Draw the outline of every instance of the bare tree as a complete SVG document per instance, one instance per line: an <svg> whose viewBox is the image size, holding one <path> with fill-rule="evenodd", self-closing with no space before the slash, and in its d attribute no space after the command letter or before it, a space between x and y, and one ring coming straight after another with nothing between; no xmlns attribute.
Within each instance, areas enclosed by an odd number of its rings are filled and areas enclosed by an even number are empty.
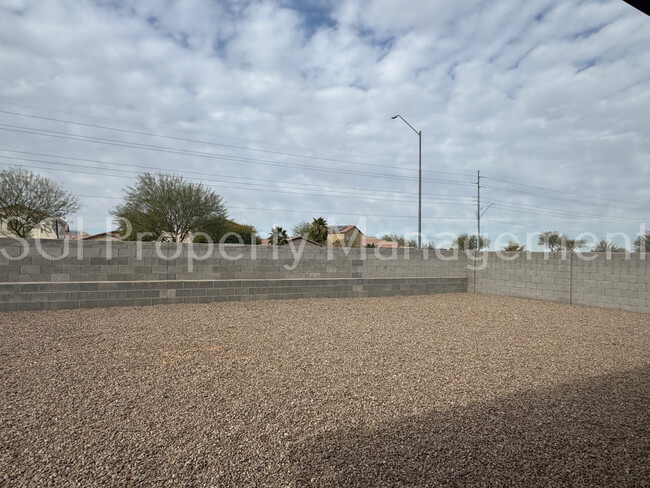
<svg viewBox="0 0 650 488"><path fill-rule="evenodd" d="M62 186L50 179L20 168L12 168L0 172L0 221L4 222L8 231L20 237L25 238L30 236L33 230L50 218L62 218L78 210L80 206L78 199L64 190Z"/></svg>

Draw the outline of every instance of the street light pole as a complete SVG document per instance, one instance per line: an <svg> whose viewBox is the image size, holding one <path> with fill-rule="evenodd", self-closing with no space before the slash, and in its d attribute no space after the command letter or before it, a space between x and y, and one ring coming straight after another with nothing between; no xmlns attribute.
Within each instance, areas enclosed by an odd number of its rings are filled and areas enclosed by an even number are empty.
<svg viewBox="0 0 650 488"><path fill-rule="evenodd" d="M390 118L394 119L399 118L404 122L418 135L419 141L419 177L418 179L419 183L418 212L418 249L421 250L422 249L421 242L422 233L421 224L421 218L422 184L422 132L417 130L406 121L401 115L398 114Z"/></svg>

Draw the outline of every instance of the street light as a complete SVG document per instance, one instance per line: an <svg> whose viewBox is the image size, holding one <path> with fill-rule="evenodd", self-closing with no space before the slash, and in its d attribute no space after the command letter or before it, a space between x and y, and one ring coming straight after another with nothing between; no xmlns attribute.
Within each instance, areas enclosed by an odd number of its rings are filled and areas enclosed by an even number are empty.
<svg viewBox="0 0 650 488"><path fill-rule="evenodd" d="M422 137L422 132L417 130L406 121L401 115L397 114L390 118L393 119L400 118L404 122L418 135L419 139L419 188L418 211L418 249L422 249L421 244L421 238L422 234L421 227L421 217L422 183L422 143L421 145Z"/></svg>

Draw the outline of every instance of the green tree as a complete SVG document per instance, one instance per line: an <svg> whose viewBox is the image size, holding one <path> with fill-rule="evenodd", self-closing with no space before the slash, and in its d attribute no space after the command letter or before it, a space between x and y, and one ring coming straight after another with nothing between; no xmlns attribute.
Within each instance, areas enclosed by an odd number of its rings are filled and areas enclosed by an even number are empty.
<svg viewBox="0 0 650 488"><path fill-rule="evenodd" d="M464 233L457 236L453 243L453 245L459 249L464 250L479 250L488 246L489 244L489 240L481 235L478 241L479 245L477 249L477 235L471 235Z"/></svg>
<svg viewBox="0 0 650 488"><path fill-rule="evenodd" d="M308 237L309 234L312 226L313 225L306 221L302 221L292 227L292 235L299 236Z"/></svg>
<svg viewBox="0 0 650 488"><path fill-rule="evenodd" d="M571 239L556 230L544 232L538 236L538 243L540 246L547 247L551 252L562 251L562 250L569 251L584 247L586 245L586 241L582 239Z"/></svg>
<svg viewBox="0 0 650 488"><path fill-rule="evenodd" d="M602 239L597 243L592 250L594 252L622 252L626 250L624 248L615 244L611 243L604 239Z"/></svg>
<svg viewBox="0 0 650 488"><path fill-rule="evenodd" d="M509 241L507 245L504 246L503 250L512 252L523 251L525 247L524 245L519 245L519 243L514 241Z"/></svg>
<svg viewBox="0 0 650 488"><path fill-rule="evenodd" d="M260 244L261 240L257 235L255 227L238 223L234 221L221 217L213 217L202 226L201 232L207 234L214 243L220 243L223 237L230 233L225 239L224 243L229 243L236 244L242 241L245 244ZM198 235L193 242L207 242L207 239L202 235ZM241 241L238 237L241 237Z"/></svg>
<svg viewBox="0 0 650 488"><path fill-rule="evenodd" d="M177 175L144 173L139 175L135 187L126 187L124 202L118 205L112 212L122 233L126 235L127 227L125 221L131 222L132 232L128 239L133 240L138 238L138 234L149 233L148 239L160 239L173 242L182 242L193 232L202 231L211 219L219 217L226 218L226 210L221 197L201 184L192 183Z"/></svg>
<svg viewBox="0 0 650 488"><path fill-rule="evenodd" d="M400 236L394 233L384 234L381 239L388 242L397 242L399 246L404 247L417 247L417 241L413 239L408 239L404 236Z"/></svg>
<svg viewBox="0 0 650 488"><path fill-rule="evenodd" d="M328 234L328 227L327 222L323 217L313 218L308 234L308 238L320 244L324 244L327 240Z"/></svg>
<svg viewBox="0 0 650 488"><path fill-rule="evenodd" d="M634 242L634 247L636 252L640 252L643 250L646 252L650 252L650 231L646 231L644 235L640 235Z"/></svg>
<svg viewBox="0 0 650 488"><path fill-rule="evenodd" d="M288 243L288 236L286 230L279 226L275 226L271 231L269 238L269 244L274 245L284 245Z"/></svg>
<svg viewBox="0 0 650 488"><path fill-rule="evenodd" d="M389 233L382 236L381 239L388 242L399 242L400 238L397 234L393 233ZM402 240L403 238L403 237L401 238Z"/></svg>
<svg viewBox="0 0 650 488"><path fill-rule="evenodd" d="M78 210L80 206L78 199L64 190L62 186L50 179L20 168L12 168L0 172L0 221L4 222L8 231L22 238L27 238L32 234L33 230L49 218L62 218Z"/></svg>

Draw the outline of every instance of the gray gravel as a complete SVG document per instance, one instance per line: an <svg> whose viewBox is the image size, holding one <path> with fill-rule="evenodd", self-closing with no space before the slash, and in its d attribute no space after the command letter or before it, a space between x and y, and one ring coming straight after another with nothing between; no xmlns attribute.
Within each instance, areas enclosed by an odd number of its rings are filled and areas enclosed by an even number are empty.
<svg viewBox="0 0 650 488"><path fill-rule="evenodd" d="M351 299L319 299L0 314L0 485L15 486L499 486L647 486L650 481L650 315L500 297L460 294L410 297Z"/></svg>

